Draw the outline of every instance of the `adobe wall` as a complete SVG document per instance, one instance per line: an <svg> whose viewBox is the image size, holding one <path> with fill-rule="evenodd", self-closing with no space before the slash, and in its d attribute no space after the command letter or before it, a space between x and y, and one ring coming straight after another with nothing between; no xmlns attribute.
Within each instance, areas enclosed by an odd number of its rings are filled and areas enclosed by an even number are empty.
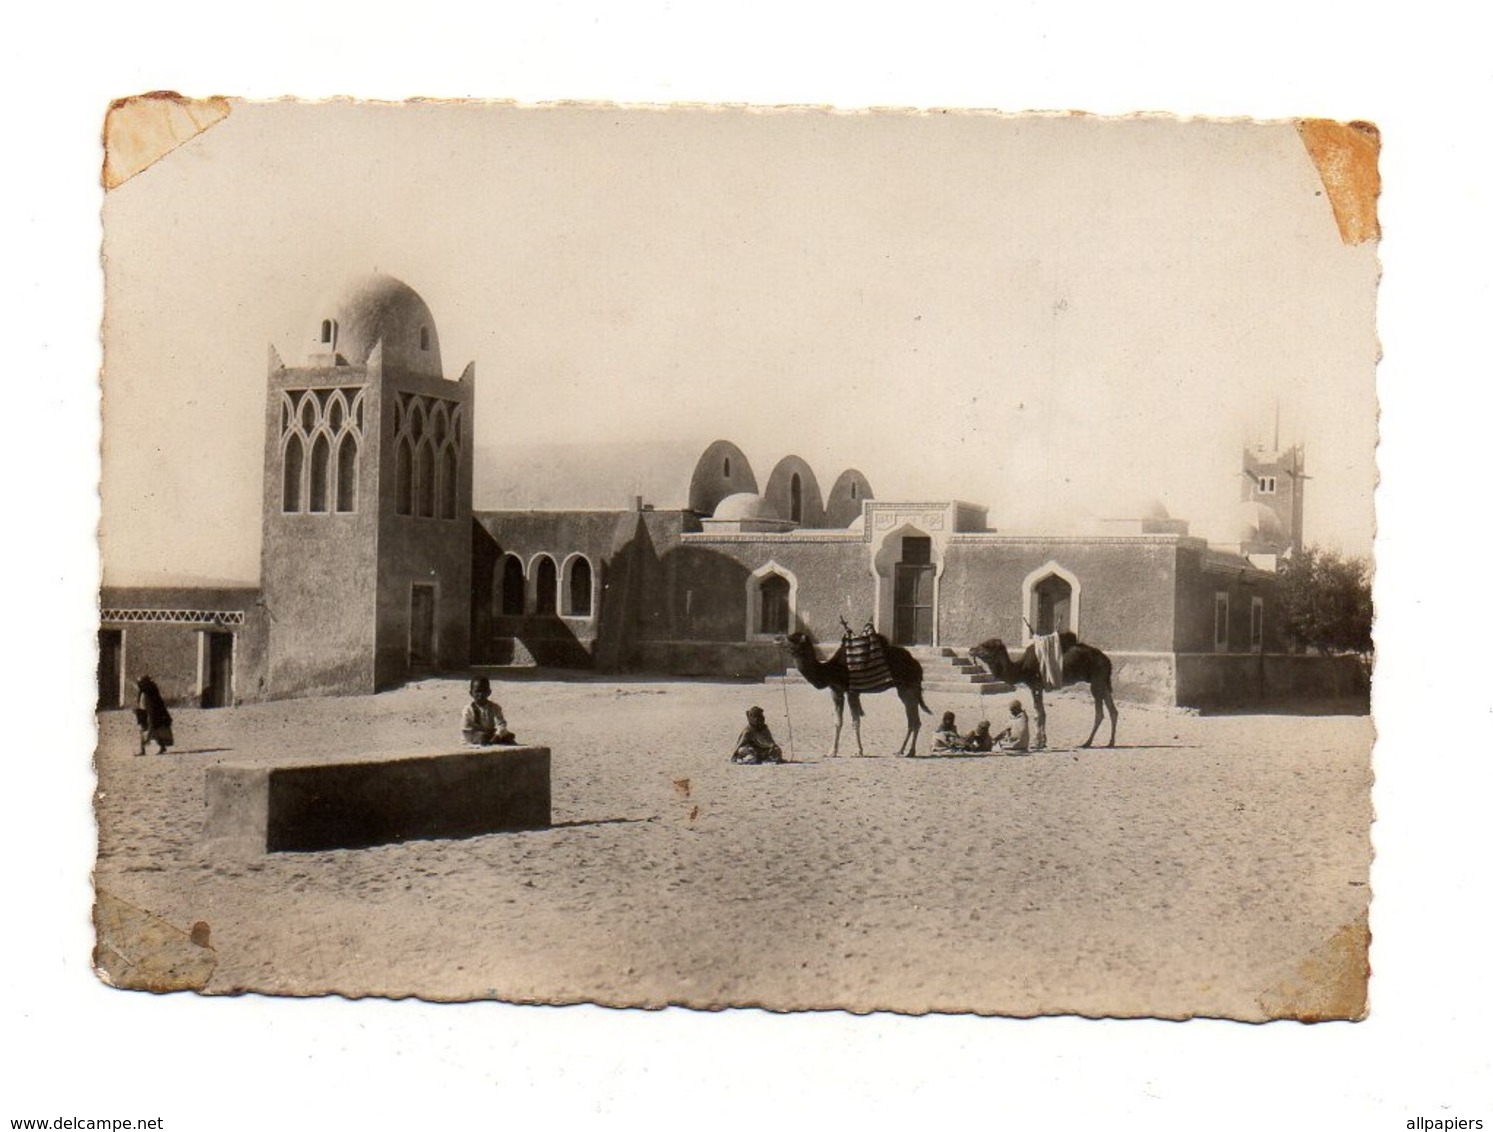
<svg viewBox="0 0 1493 1132"><path fill-rule="evenodd" d="M1180 653L1215 653L1214 633L1215 597L1220 592L1229 594L1228 652L1251 652L1250 632L1251 598L1262 597L1264 604L1264 627L1263 650L1267 652L1284 652L1285 645L1281 628L1281 611L1277 580L1273 575L1245 566L1231 565L1226 568L1203 549L1189 545L1180 548L1177 556L1176 625L1174 648Z"/></svg>
<svg viewBox="0 0 1493 1132"><path fill-rule="evenodd" d="M473 621L478 663L505 663L483 644L506 640L542 663L751 679L784 670L782 650L748 626L748 585L768 566L793 577L796 628L806 630L829 649L839 640L841 616L857 627L874 613L878 597L869 544L860 534L702 535L687 512L496 512L479 515L474 560ZM1245 694L1250 667L1212 663L1213 594L1230 591L1231 643L1248 662L1249 596L1266 594L1266 648L1279 641L1273 578L1256 571L1206 569L1201 542L1170 534L1099 538L955 534L944 545L938 592L938 643L961 650L995 635L1014 648L1025 642L1024 582L1055 567L1077 582L1078 633L1085 642L1104 649L1114 663L1116 696L1130 701L1203 704ZM506 617L495 612L494 579L504 554L516 554L528 567L541 552L560 562L572 552L584 553L597 573L599 596L590 618ZM1309 666L1270 662L1271 695L1292 696L1318 686Z"/></svg>
<svg viewBox="0 0 1493 1132"><path fill-rule="evenodd" d="M371 614L374 642L374 687L383 688L398 684L409 676L412 586L418 584L435 586L435 668L460 669L471 663L470 632L472 549L473 367L469 366L458 382L406 373L382 383L379 455L378 523L376 605ZM393 401L400 392L438 399L460 407L461 421L454 518L439 518L439 499L436 517L397 513L395 482L397 450Z"/></svg>
<svg viewBox="0 0 1493 1132"><path fill-rule="evenodd" d="M754 634L747 625L747 586L753 573L772 564L795 578L796 629L807 631L818 641L838 641L842 615L856 628L875 613L875 581L869 570L866 544L857 536L829 536L723 536L716 538L692 538L664 554L650 578L657 583L654 599L639 628L640 641L683 640L742 643Z"/></svg>
<svg viewBox="0 0 1493 1132"><path fill-rule="evenodd" d="M1358 657L1273 653L1236 653L1207 655L1195 653L1178 655L1178 704L1206 709L1275 704L1327 703L1347 711L1368 711L1369 702L1369 677Z"/></svg>
<svg viewBox="0 0 1493 1132"><path fill-rule="evenodd" d="M994 535L954 536L947 547L945 568L939 582L939 640L946 645L965 648L996 636L1013 648L1028 639L1022 620L1034 614L1023 606L1023 582L1029 575L1053 563L1079 580L1077 633L1082 640L1106 651L1162 652L1171 650L1176 540L1166 536L1111 539L1050 538Z"/></svg>
<svg viewBox="0 0 1493 1132"><path fill-rule="evenodd" d="M126 708L134 706L134 679L147 673L154 678L169 705L194 707L200 705L203 689L202 638L205 631L230 632L233 636L233 700L236 704L266 699L266 665L268 621L257 589L240 587L104 587L101 591L101 628L121 631L123 644L120 703ZM244 614L242 624L216 622L211 619L187 622L184 616L171 621L136 621L136 614L146 610L185 615L204 613Z"/></svg>
<svg viewBox="0 0 1493 1132"><path fill-rule="evenodd" d="M376 460L369 458L372 425L382 417L379 384L365 367L351 366L334 369L278 368L270 371L266 404L261 565L261 586L270 621L265 693L269 698L372 692L375 688L373 663L377 516L371 501L377 498L379 478ZM303 389L361 389L363 393L363 442L358 456L356 509L353 513L283 511L282 392Z"/></svg>
<svg viewBox="0 0 1493 1132"><path fill-rule="evenodd" d="M471 605L471 648L473 664L507 664L527 660L546 665L590 666L594 663L603 610L613 590L613 555L622 553L634 535L640 512L608 510L600 511L511 511L478 513L473 526ZM591 614L571 617L557 613L541 615L533 612L534 564L538 555L547 555L555 562L557 579L563 587L565 561L576 553L584 556L593 571ZM501 612L501 581L504 559L511 554L524 564L526 579L526 612L518 616Z"/></svg>
<svg viewBox="0 0 1493 1132"><path fill-rule="evenodd" d="M1118 650L1105 650L1113 665L1112 676L1115 700L1171 706L1178 703L1178 672L1176 655L1168 652L1129 652Z"/></svg>
<svg viewBox="0 0 1493 1132"><path fill-rule="evenodd" d="M351 515L277 515L266 526L263 548L264 600L271 620L268 692L269 698L366 693L375 690L373 659L375 594L378 580L373 548L374 517L360 513Z"/></svg>

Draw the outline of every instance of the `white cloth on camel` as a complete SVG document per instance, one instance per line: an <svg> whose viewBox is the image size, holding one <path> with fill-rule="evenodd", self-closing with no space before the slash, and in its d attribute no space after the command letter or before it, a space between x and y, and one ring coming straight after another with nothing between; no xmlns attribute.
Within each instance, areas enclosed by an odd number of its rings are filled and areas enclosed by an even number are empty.
<svg viewBox="0 0 1493 1132"><path fill-rule="evenodd" d="M1062 650L1059 634L1055 632L1050 634L1034 635L1033 642L1039 666L1039 671L1046 690L1059 689L1063 687L1063 673Z"/></svg>

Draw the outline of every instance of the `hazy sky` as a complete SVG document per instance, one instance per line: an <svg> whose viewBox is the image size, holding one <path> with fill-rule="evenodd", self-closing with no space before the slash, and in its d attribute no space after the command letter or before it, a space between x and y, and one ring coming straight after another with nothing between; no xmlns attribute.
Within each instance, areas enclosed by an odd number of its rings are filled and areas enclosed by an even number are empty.
<svg viewBox="0 0 1493 1132"><path fill-rule="evenodd" d="M320 300L348 277L377 269L409 282L433 308L448 376L477 363L478 507L522 495L523 466L500 455L504 445L641 441L697 452L719 436L741 444L763 484L774 462L789 451L808 458L826 489L843 467L859 466L882 499L964 499L985 505L999 530L1063 530L1085 515L1124 515L1154 497L1201 532L1220 531L1239 498L1238 453L1247 436L1268 436L1279 399L1283 441L1308 445L1307 539L1366 554L1373 532L1376 247L1344 247L1311 162L1291 125L994 116L267 103L237 105L226 120L109 194L104 212L107 284L102 536L108 583L146 582L165 576L257 578L266 350L272 343L291 365L304 357ZM609 499L576 498L576 505L620 505L628 484Z"/></svg>

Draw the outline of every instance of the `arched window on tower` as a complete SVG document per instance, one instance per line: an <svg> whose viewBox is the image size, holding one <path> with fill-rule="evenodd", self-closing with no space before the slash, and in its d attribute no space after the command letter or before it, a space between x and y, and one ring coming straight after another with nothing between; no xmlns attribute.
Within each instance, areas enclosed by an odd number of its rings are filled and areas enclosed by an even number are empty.
<svg viewBox="0 0 1493 1132"><path fill-rule="evenodd" d="M420 340L420 348L423 352L429 350L429 328L421 325L419 338Z"/></svg>
<svg viewBox="0 0 1493 1132"><path fill-rule="evenodd" d="M802 483L801 477L795 472L790 479L789 492L790 497L789 506L789 518L796 523L801 523L803 515Z"/></svg>
<svg viewBox="0 0 1493 1132"><path fill-rule="evenodd" d="M418 449L415 482L417 505L416 514L420 517L429 518L435 515L435 463L431 442L425 441Z"/></svg>
<svg viewBox="0 0 1493 1132"><path fill-rule="evenodd" d="M858 498L858 482L853 480L850 482L849 491L850 499L853 501Z"/></svg>
<svg viewBox="0 0 1493 1132"><path fill-rule="evenodd" d="M510 555L505 558L503 567L501 589L501 613L505 615L522 615L524 611L525 581L523 566L518 558Z"/></svg>
<svg viewBox="0 0 1493 1132"><path fill-rule="evenodd" d="M554 615L557 611L558 583L556 567L554 561L547 556L542 556L538 562L535 575L535 613L542 615Z"/></svg>
<svg viewBox="0 0 1493 1132"><path fill-rule="evenodd" d="M400 515L411 515L413 511L413 479L412 456L409 442L403 439L399 444L396 456L395 483L395 493L396 513Z"/></svg>
<svg viewBox="0 0 1493 1132"><path fill-rule="evenodd" d="M337 479L336 510L340 513L350 513L356 511L357 499L357 446L355 438L350 433L345 435L339 448L337 463Z"/></svg>
<svg viewBox="0 0 1493 1132"><path fill-rule="evenodd" d="M448 444L442 451L440 466L440 518L449 520L457 518L457 462L454 450Z"/></svg>
<svg viewBox="0 0 1493 1132"><path fill-rule="evenodd" d="M283 462L283 493L282 510L287 513L299 512L301 508L304 453L301 438L297 435L291 435L286 446Z"/></svg>
<svg viewBox="0 0 1493 1132"><path fill-rule="evenodd" d="M731 464L729 456L723 459L723 468L722 472L723 478L729 478L731 474Z"/></svg>
<svg viewBox="0 0 1493 1132"><path fill-rule="evenodd" d="M312 447L310 462L310 492L308 510L314 513L325 513L328 509L328 491L330 452L330 445L325 435L318 435Z"/></svg>
<svg viewBox="0 0 1493 1132"><path fill-rule="evenodd" d="M790 588L788 580L780 575L774 573L766 576L760 583L760 617L758 631L763 634L784 634L789 631L790 609L789 594Z"/></svg>
<svg viewBox="0 0 1493 1132"><path fill-rule="evenodd" d="M334 340L334 325L333 321L329 319L324 319L321 324L320 342L324 344L333 344Z"/></svg>
<svg viewBox="0 0 1493 1132"><path fill-rule="evenodd" d="M566 611L569 616L582 617L590 617L592 612L592 570L588 560L583 557L577 557L571 562L568 584L568 605Z"/></svg>

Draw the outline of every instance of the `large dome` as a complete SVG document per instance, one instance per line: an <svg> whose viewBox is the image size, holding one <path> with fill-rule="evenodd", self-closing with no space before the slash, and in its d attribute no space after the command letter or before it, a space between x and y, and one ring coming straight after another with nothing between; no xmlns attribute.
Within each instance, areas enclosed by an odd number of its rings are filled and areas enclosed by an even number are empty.
<svg viewBox="0 0 1493 1132"><path fill-rule="evenodd" d="M442 376L439 342L434 319L425 301L405 283L388 275L374 274L353 281L319 304L313 318L308 351L313 364L365 365L375 346L381 341L384 368L427 376Z"/></svg>
<svg viewBox="0 0 1493 1132"><path fill-rule="evenodd" d="M719 503L713 514L715 520L736 520L773 519L777 517L765 499L759 494L744 492L729 495Z"/></svg>

